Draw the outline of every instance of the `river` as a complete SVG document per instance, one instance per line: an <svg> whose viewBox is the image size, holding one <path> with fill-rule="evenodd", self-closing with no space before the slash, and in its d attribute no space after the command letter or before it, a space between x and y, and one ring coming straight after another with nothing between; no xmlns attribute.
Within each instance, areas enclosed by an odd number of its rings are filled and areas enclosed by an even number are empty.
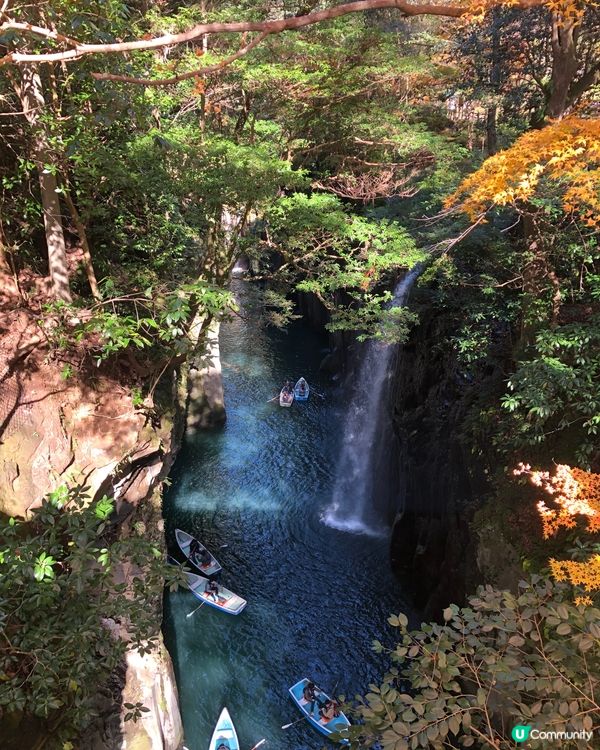
<svg viewBox="0 0 600 750"><path fill-rule="evenodd" d="M164 633L175 667L188 750L206 750L219 712L226 704L236 725L242 750L248 750L263 737L274 750L304 750L321 748L326 741L304 721L283 732L281 726L300 717L286 690L302 676L312 676L320 686L350 696L364 691L382 672L382 658L371 651L371 640L394 637L385 619L391 614L408 609L399 584L390 570L386 538L347 533L322 523L323 513L331 501L336 463L340 455L344 405L341 395L318 371L327 341L299 320L285 333L261 326L253 309L254 289L246 282L235 280L232 285L240 302L243 315L222 326L220 338L227 416L224 428L202 432L187 439L175 465L164 505L169 547L174 554L174 529L178 527L193 533L217 555L223 567L219 581L249 601L245 611L235 618L205 606L189 619L185 616L198 605L190 593L182 589L166 595ZM285 379L295 380L302 374L323 395L285 409L267 401Z"/></svg>

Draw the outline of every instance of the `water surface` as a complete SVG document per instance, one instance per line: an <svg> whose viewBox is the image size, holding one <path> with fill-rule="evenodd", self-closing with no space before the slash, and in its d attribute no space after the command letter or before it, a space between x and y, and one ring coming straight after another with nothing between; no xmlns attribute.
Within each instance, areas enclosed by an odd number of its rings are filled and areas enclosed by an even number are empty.
<svg viewBox="0 0 600 750"><path fill-rule="evenodd" d="M407 609L399 585L389 569L387 542L383 538L346 533L321 523L324 510L331 502L336 463L340 454L344 406L337 391L317 372L327 341L300 322L286 334L261 327L252 311L253 288L244 281L233 282L245 316L223 326L220 339L228 423L221 429L200 433L188 439L173 470L173 484L165 500L168 541L172 551L176 526L196 535L217 555L224 569L218 580L249 601L246 610L236 618L204 606L192 618L185 618L198 602L184 589L166 596L165 635L175 666L188 750L206 750L221 707L228 706L244 750L248 750L264 736L273 750L302 750L322 747L326 741L303 721L284 732L279 727L300 717L288 696L288 687L304 676L311 676L324 688L348 695L363 691L381 674L382 662L371 650L371 639L392 636L385 620L390 613ZM285 379L295 380L302 374L325 399L312 395L308 402L285 409L266 403Z"/></svg>

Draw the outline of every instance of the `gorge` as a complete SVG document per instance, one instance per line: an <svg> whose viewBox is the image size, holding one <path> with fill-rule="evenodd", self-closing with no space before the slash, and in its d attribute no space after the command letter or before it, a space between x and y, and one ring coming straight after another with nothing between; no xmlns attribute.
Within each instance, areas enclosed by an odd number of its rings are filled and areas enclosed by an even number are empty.
<svg viewBox="0 0 600 750"><path fill-rule="evenodd" d="M598 93L600 13L592 2L533 0L416 4L406 0L280 0L266 5L252 0L48 0L28 3L0 2L0 747L7 750L208 750L218 716L229 707L241 747L318 748L336 706L315 704L314 722L305 721L286 691L304 675L339 701L352 721L344 736L351 750L444 750L457 747L509 750L529 726L566 733L569 750L600 729L600 556L600 391L600 135ZM174 537L177 527L195 534L223 564L216 582L248 599L239 616L198 604ZM279 406L280 388L303 375L311 386L310 399Z"/></svg>

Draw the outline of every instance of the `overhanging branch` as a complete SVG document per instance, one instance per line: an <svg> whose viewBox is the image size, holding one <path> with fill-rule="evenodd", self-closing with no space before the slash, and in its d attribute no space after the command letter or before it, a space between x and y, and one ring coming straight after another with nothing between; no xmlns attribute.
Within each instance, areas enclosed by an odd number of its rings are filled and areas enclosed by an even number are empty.
<svg viewBox="0 0 600 750"><path fill-rule="evenodd" d="M0 32L15 31L48 39L71 47L71 49L55 52L44 52L36 54L11 52L0 59L0 64L15 63L37 63L68 62L86 56L97 54L115 54L156 49L194 41L206 34L257 32L267 35L297 29L350 14L376 9L395 8L406 16L428 15L458 18L474 10L469 4L463 5L427 3L412 3L405 0L359 0L355 2L346 3L302 16L266 21L215 22L196 25L187 31L151 38L122 42L98 44L85 44L50 29L8 19L0 25ZM524 9L545 4L546 0L518 0L510 5Z"/></svg>
<svg viewBox="0 0 600 750"><path fill-rule="evenodd" d="M174 84L178 82L205 75L218 71L222 69L246 54L261 43L266 37L270 35L270 32L264 32L256 37L249 43L240 49L235 53L215 64L183 73L166 79L156 79L136 78L118 74L100 73L92 73L91 76L97 80L108 80L148 86L162 86Z"/></svg>

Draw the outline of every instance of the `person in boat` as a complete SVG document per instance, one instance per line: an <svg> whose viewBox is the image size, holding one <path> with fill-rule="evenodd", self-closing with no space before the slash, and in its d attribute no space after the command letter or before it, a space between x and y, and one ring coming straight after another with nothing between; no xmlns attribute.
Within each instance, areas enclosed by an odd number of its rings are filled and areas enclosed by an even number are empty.
<svg viewBox="0 0 600 750"><path fill-rule="evenodd" d="M309 680L303 689L303 699L308 703L310 703L309 714L313 712L315 705L317 701L317 697L316 686L314 682L310 681Z"/></svg>
<svg viewBox="0 0 600 750"><path fill-rule="evenodd" d="M327 723L336 718L340 715L340 707L336 700L328 699L325 703L320 709L319 713L324 723Z"/></svg>
<svg viewBox="0 0 600 750"><path fill-rule="evenodd" d="M205 587L205 592L206 596L212 598L214 602L218 602L219 596L219 591L218 584L213 580L208 580Z"/></svg>
<svg viewBox="0 0 600 750"><path fill-rule="evenodd" d="M200 566L206 568L210 566L212 560L210 554L206 548L202 548L198 554L197 559L199 558Z"/></svg>
<svg viewBox="0 0 600 750"><path fill-rule="evenodd" d="M217 750L230 750L229 744L221 743L217 748Z"/></svg>
<svg viewBox="0 0 600 750"><path fill-rule="evenodd" d="M304 397L306 390L306 382L304 378L302 376L299 381L298 386L299 394Z"/></svg>
<svg viewBox="0 0 600 750"><path fill-rule="evenodd" d="M208 567L211 561L211 556L207 549L204 547L194 538L190 543L189 554L191 561L203 567Z"/></svg>
<svg viewBox="0 0 600 750"><path fill-rule="evenodd" d="M195 560L200 550L200 544L196 538L192 538L189 549L189 553L190 559Z"/></svg>

